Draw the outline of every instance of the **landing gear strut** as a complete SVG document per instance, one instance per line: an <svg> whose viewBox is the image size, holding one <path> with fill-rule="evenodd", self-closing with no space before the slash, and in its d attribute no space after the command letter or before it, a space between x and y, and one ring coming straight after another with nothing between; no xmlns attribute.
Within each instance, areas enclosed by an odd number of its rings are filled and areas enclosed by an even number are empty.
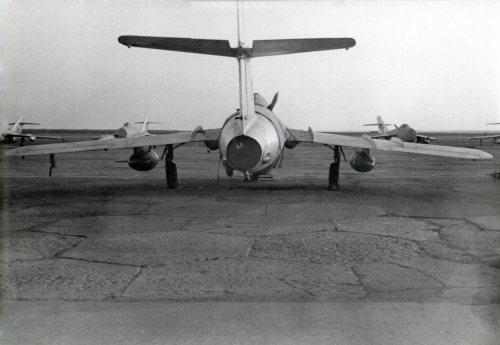
<svg viewBox="0 0 500 345"><path fill-rule="evenodd" d="M54 154L50 154L50 161L49 178L52 174L52 170L56 168L56 163L55 156Z"/></svg>
<svg viewBox="0 0 500 345"><path fill-rule="evenodd" d="M341 161L340 153L344 154L343 153L342 147L338 145L335 145L333 149L334 153L334 162L330 164L329 173L328 190L338 190L340 189L339 182L339 177L340 159Z"/></svg>
<svg viewBox="0 0 500 345"><path fill-rule="evenodd" d="M174 157L173 152L174 150L173 145L167 145L167 150L165 166L166 177L167 181L167 185L169 189L178 189L179 187L177 176L177 171L176 164L172 162Z"/></svg>

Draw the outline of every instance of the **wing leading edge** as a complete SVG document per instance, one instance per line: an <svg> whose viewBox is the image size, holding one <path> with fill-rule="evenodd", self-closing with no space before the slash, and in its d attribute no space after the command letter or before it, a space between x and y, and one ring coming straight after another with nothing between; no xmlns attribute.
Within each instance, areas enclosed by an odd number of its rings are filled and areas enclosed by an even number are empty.
<svg viewBox="0 0 500 345"><path fill-rule="evenodd" d="M389 140L378 140L372 138L366 134L360 137L356 137L318 132L313 132L311 128L307 131L288 129L289 136L288 141L308 142L335 146L336 145L370 149L412 153L468 159L489 159L494 157L483 151L474 149L444 146L412 143L404 142L396 138Z"/></svg>

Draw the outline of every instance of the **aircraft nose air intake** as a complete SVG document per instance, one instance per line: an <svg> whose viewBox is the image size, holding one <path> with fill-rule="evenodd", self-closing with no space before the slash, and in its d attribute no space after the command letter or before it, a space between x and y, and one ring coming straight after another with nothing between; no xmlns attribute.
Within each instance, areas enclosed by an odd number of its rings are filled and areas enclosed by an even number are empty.
<svg viewBox="0 0 500 345"><path fill-rule="evenodd" d="M260 162L262 155L262 149L259 143L254 139L248 136L239 136L232 139L227 148L227 156L229 161L235 168L243 170L249 170L256 166Z"/></svg>

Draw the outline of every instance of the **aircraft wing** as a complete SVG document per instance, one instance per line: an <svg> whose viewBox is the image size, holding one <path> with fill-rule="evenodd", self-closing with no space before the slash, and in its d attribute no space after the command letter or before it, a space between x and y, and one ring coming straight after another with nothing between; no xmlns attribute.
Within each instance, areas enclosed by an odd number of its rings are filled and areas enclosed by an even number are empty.
<svg viewBox="0 0 500 345"><path fill-rule="evenodd" d="M474 149L435 145L411 143L404 142L396 138L389 140L380 140L371 138L369 135L365 134L360 137L356 137L316 132L314 132L311 128L307 131L288 129L288 140L292 141L316 143L333 146L336 145L370 149L412 153L470 159L486 159L493 158L493 156L483 151Z"/></svg>
<svg viewBox="0 0 500 345"><path fill-rule="evenodd" d="M371 135L371 138L376 139L387 139L389 140L396 135L392 134L380 134L378 135Z"/></svg>
<svg viewBox="0 0 500 345"><path fill-rule="evenodd" d="M426 140L437 140L436 138L423 135L421 135L417 134L417 138L418 138Z"/></svg>
<svg viewBox="0 0 500 345"><path fill-rule="evenodd" d="M500 134L495 134L497 135L489 135L481 136L469 137L468 140L476 139L480 139L499 138L500 136Z"/></svg>
<svg viewBox="0 0 500 345"><path fill-rule="evenodd" d="M62 140L62 138L61 137L43 136L38 135L34 135L22 134L19 133L15 134L7 134L4 136L11 137L21 137L28 138L33 137L45 139L53 139Z"/></svg>
<svg viewBox="0 0 500 345"><path fill-rule="evenodd" d="M4 155L11 156L26 156L77 152L116 149L124 149L138 147L177 144L181 144L189 142L196 142L208 140L216 140L220 133L220 129L204 130L199 126L195 131L191 132L190 131L151 136L143 136L128 138L116 138L104 137L97 140L77 142L52 144L21 147L13 150L7 151Z"/></svg>

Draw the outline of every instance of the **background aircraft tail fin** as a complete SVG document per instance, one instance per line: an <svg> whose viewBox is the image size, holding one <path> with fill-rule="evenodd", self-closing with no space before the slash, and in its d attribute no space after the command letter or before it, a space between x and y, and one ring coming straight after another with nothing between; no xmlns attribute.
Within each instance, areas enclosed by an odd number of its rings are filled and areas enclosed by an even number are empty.
<svg viewBox="0 0 500 345"><path fill-rule="evenodd" d="M149 115L147 115L144 121L139 122L135 122L135 124L142 124L141 129L141 131L147 132L148 130L148 125L151 123L158 124L162 124L161 122L157 122L149 121Z"/></svg>
<svg viewBox="0 0 500 345"><path fill-rule="evenodd" d="M383 134L387 132L388 132L388 130L387 125L386 125L380 115L379 117L378 115L377 120L378 128L378 132L379 134Z"/></svg>
<svg viewBox="0 0 500 345"><path fill-rule="evenodd" d="M16 122L12 124L11 130L14 132L16 132L20 133L22 130L23 122L24 120L24 116L21 116Z"/></svg>

